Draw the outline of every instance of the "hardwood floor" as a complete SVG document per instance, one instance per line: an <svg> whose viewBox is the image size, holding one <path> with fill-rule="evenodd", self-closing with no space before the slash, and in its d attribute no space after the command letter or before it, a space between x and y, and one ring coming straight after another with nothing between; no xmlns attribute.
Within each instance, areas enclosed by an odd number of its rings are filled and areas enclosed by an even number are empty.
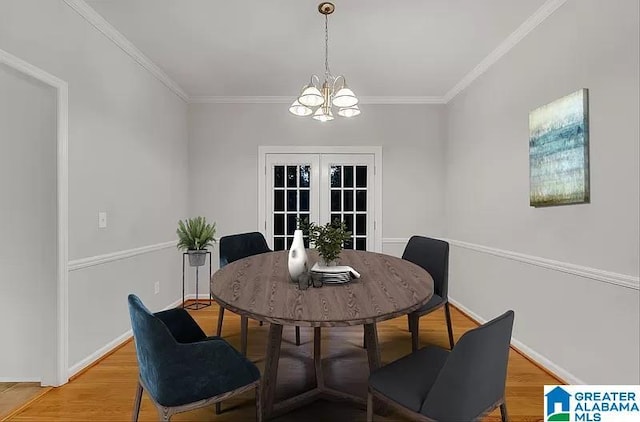
<svg viewBox="0 0 640 422"><path fill-rule="evenodd" d="M19 383L11 382L0 382L0 421L7 417L17 409L50 389L47 387L41 387L40 383L30 382L23 382Z"/></svg>
<svg viewBox="0 0 640 422"><path fill-rule="evenodd" d="M52 390L9 420L15 421L130 421L137 378L137 367L134 345L131 341L66 385ZM329 386L365 397L368 372L367 357L362 347L363 329L359 327L323 329L324 378ZM533 422L542 421L543 385L561 383L556 379L542 370L515 351L511 350L508 374L506 398L508 410L512 421ZM277 398L285 398L310 387L313 380L313 329L302 329L301 346L294 345L294 327L285 327L278 380ZM278 418L273 421L365 421L366 411L346 404L320 401ZM223 403L223 413L215 416L213 407L173 416L175 421L255 421L254 395L248 393ZM379 324L378 329L383 364L411 352L411 341L407 326L407 318L402 317ZM421 342L447 347L448 343L443 310L422 318L420 328ZM256 321L249 321L248 357L262 369L268 325L260 327ZM240 344L240 317L227 311L224 320L223 337L239 350ZM214 333L219 309L215 306L190 312L208 334ZM452 314L455 339L477 324L453 307ZM157 413L144 393L140 416L141 421L157 421ZM375 416L375 421L405 421L400 415ZM492 422L501 420L498 410L483 419Z"/></svg>

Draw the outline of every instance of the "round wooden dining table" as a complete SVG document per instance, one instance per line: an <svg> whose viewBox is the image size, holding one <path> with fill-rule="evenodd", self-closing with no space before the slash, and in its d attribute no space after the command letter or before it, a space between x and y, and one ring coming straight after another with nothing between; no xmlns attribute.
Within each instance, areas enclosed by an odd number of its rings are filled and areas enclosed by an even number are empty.
<svg viewBox="0 0 640 422"><path fill-rule="evenodd" d="M364 251L342 250L338 265L349 265L361 274L359 278L344 284L326 284L320 288L299 289L298 284L291 281L288 272L288 251L278 251L256 255L233 262L214 273L211 278L211 292L214 299L223 307L244 317L270 323L262 385L263 415L267 418L282 414L320 398L353 402L361 406L365 405L365 399L326 386L322 375L321 342L321 327L341 327L363 325L370 372L380 367L380 359L376 323L407 314L427 303L433 294L433 280L427 271L411 262L387 255ZM316 388L274 404L283 325L314 327L314 361ZM310 265L318 260L318 254L310 248L307 252Z"/></svg>

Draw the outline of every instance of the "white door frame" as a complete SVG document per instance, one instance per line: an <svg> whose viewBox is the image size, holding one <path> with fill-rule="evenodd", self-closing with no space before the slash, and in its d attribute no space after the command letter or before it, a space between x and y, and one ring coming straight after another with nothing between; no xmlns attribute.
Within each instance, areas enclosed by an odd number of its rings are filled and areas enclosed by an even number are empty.
<svg viewBox="0 0 640 422"><path fill-rule="evenodd" d="M38 80L56 89L57 95L57 235L57 261L56 314L55 318L44 318L45 330L55 333L55 353L42 353L43 369L41 383L45 385L59 386L68 382L68 116L69 112L68 89L68 83L41 69L36 67L5 51L0 48L0 62L20 72Z"/></svg>
<svg viewBox="0 0 640 422"><path fill-rule="evenodd" d="M266 176L266 154L372 154L374 157L374 179L375 183L374 194L374 214L375 218L374 243L374 251L378 252L382 252L382 150L382 146L258 146L258 203L257 230L265 234L264 223L266 216L265 201L266 188L265 190Z"/></svg>

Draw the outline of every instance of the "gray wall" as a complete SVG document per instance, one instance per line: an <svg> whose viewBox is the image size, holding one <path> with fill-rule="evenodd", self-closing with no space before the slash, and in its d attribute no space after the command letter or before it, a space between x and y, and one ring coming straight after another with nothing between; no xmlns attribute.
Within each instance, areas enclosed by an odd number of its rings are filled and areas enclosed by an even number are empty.
<svg viewBox="0 0 640 422"><path fill-rule="evenodd" d="M190 148L190 214L203 215L217 222L219 236L239 232L256 230L258 186L257 180L258 145L357 146L383 146L383 238L405 238L415 233L429 233L441 236L444 232L443 200L444 196L444 107L436 105L411 106L403 105L363 105L361 115L351 120L339 118L325 125L310 118L297 118L289 114L287 104L191 104L189 108Z"/></svg>
<svg viewBox="0 0 640 422"><path fill-rule="evenodd" d="M448 141L446 154L447 236L452 239L637 277L639 264L639 171L638 83L639 66L638 2L634 0L601 1L597 0L570 0L448 105ZM488 319L509 308L516 310L514 337L576 378L589 383L635 384L640 381L639 354L639 291L523 263L473 250L454 247L451 255L451 296L482 318ZM536 209L528 206L528 112L580 88L588 88L590 92L590 134L591 204Z"/></svg>
<svg viewBox="0 0 640 422"><path fill-rule="evenodd" d="M0 3L0 48L68 82L70 103L69 136L69 257L71 261L174 240L177 220L186 216L187 202L187 106L183 101L62 1L5 0ZM162 250L96 266L72 271L69 278L69 366L74 367L131 328L125 300L128 292L138 292L151 309L159 309L179 299L181 292L179 255ZM108 212L108 228L97 229L98 210ZM160 294L154 295L154 281L161 282Z"/></svg>
<svg viewBox="0 0 640 422"><path fill-rule="evenodd" d="M0 349L0 381L38 381L42 379L41 352L46 346L43 342L45 328L41 322L44 303L41 299L43 290L56 284L57 213L56 192L56 109L57 93L54 89L0 63L0 231L3 239L0 243L0 321L5 321L2 325L2 345Z"/></svg>

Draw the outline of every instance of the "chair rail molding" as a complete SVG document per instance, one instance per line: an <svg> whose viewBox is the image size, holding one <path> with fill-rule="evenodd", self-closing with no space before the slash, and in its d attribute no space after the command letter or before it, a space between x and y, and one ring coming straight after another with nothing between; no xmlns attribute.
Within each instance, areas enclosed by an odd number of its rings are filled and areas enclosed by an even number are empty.
<svg viewBox="0 0 640 422"><path fill-rule="evenodd" d="M0 48L0 62L22 73L38 80L56 89L57 97L57 187L57 253L56 318L46 318L44 323L48 330L54 333L56 344L54 353L45 353L42 368L52 367L51 371L43 369L42 384L47 385L58 386L68 382L67 366L68 358L68 270L67 266L68 256L68 132L69 98L67 82L5 51Z"/></svg>
<svg viewBox="0 0 640 422"><path fill-rule="evenodd" d="M640 277L607 271L569 263L525 254L456 240L445 239L455 246L520 262L574 275L630 289L640 290Z"/></svg>
<svg viewBox="0 0 640 422"><path fill-rule="evenodd" d="M98 255L69 261L68 266L69 271L75 271L86 268L111 262L129 258L173 247L177 244L175 240L165 242L124 250Z"/></svg>

